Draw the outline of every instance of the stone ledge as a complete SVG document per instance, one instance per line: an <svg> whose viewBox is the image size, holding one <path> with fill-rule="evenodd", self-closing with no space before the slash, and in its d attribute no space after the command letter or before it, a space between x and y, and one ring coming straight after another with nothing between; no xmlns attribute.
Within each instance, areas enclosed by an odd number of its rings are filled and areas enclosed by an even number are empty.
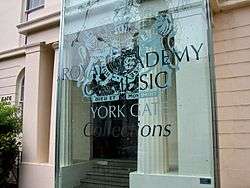
<svg viewBox="0 0 250 188"><path fill-rule="evenodd" d="M17 47L19 48L15 48L13 49L0 52L0 61L6 59L14 58L18 57L25 56L25 47Z"/></svg>
<svg viewBox="0 0 250 188"><path fill-rule="evenodd" d="M55 27L60 25L60 11L57 11L57 12L35 19L25 22L21 23L18 25L17 26L19 33L22 34L26 35L41 31L50 28Z"/></svg>

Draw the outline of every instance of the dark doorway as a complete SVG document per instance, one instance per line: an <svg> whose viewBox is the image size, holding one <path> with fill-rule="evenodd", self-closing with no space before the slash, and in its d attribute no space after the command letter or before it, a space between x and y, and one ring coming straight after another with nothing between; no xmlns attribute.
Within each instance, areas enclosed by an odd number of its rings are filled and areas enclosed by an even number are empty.
<svg viewBox="0 0 250 188"><path fill-rule="evenodd" d="M134 114L138 114L138 100L118 100L120 101L115 101L95 103L91 106L96 110L96 114L95 118L92 118L93 123L92 138L92 159L117 159L132 160L136 160L137 156L137 140L138 122L138 118ZM131 113L131 106L133 111L133 115ZM109 110L107 115L107 109Z"/></svg>

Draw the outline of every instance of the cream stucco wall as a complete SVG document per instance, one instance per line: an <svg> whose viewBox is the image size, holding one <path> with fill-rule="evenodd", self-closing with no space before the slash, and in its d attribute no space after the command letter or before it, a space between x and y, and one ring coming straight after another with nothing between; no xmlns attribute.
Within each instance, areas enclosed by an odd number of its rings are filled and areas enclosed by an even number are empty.
<svg viewBox="0 0 250 188"><path fill-rule="evenodd" d="M59 27L54 27L52 28L48 29L50 30L45 30L38 32L30 34L27 38L27 44L31 44L36 43L43 41L45 41L47 43L52 43L56 41L59 41Z"/></svg>
<svg viewBox="0 0 250 188"><path fill-rule="evenodd" d="M16 96L17 80L18 76L23 68L25 67L25 58L23 57L18 57L20 58L12 59L8 59L4 61L1 61L0 59L0 101L3 100L8 100L6 101L13 103L11 104L15 104L16 100Z"/></svg>
<svg viewBox="0 0 250 188"><path fill-rule="evenodd" d="M23 141L22 161L20 168L19 188L52 188L54 185L55 131L55 110L56 92L55 88L57 76L58 58L58 45L55 45L59 39L59 22L60 0L45 0L44 6L37 10L30 12L24 10L26 0L17 1L17 0L0 1L0 95L0 100L7 99L15 105L18 90L17 82L18 76L23 69L25 77L24 107L23 128ZM22 28L25 32L21 32Z"/></svg>
<svg viewBox="0 0 250 188"><path fill-rule="evenodd" d="M21 17L22 3L19 2L21 1L14 0L10 0L6 1L6 0L0 2L0 25L0 52L3 51L10 49L15 48L19 46L20 35L17 30L16 26L20 21Z"/></svg>
<svg viewBox="0 0 250 188"><path fill-rule="evenodd" d="M243 8L235 9L225 12L216 14L214 17L214 43L215 65L217 88L217 102L218 120L220 169L221 188L250 188L250 6Z"/></svg>

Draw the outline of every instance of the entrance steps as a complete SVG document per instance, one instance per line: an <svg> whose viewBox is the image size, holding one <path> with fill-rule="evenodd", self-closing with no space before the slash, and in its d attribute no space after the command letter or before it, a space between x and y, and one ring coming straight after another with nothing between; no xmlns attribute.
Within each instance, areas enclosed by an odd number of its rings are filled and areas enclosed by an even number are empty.
<svg viewBox="0 0 250 188"><path fill-rule="evenodd" d="M81 184L80 188L129 188L129 173L132 172L136 171L136 161L124 160L95 160L89 170L85 173L84 177L80 180Z"/></svg>

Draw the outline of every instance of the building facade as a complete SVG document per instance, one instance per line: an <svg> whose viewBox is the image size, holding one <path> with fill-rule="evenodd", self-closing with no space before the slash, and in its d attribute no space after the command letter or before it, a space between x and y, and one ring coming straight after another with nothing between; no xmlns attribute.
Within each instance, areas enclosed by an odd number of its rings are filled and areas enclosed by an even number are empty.
<svg viewBox="0 0 250 188"><path fill-rule="evenodd" d="M113 135L112 139L107 136L96 137L96 135L87 136L88 122L92 122L96 130L101 130L98 126L104 122L105 113L99 109L109 108L108 115L118 117L114 108L123 105L114 101L101 105L89 102L84 98L76 80L80 81L78 69L74 69L75 65L86 57L86 50L78 44L84 43L83 36L91 41L91 33L102 34L95 38L109 47L108 41L124 41L129 38L117 38L109 33L114 27L106 23L110 9L99 2L102 6L99 14L93 13L89 9L91 22L85 20L87 6L97 10L91 0L85 7L84 1L66 1L64 7L64 28L61 38L64 43L63 52L59 58L59 47L61 2L57 0L25 0L18 2L11 0L0 2L0 35L0 100L10 102L19 106L23 109L23 147L19 186L23 188L46 187L69 187L84 186L86 171L93 167L93 161L103 167L96 172L102 175L121 173L112 169L122 168L129 172L133 183L129 182L131 187L139 187L143 183L162 182L158 177L141 177L137 174L133 174L134 169L143 174L165 174L169 172L181 171L184 175L199 176L199 186L209 186L216 182L216 187L227 188L248 188L250 184L249 158L250 154L249 124L250 120L250 89L249 80L250 64L249 60L250 42L250 6L249 1L210 1L212 17L211 21L207 20L206 11L202 12L205 23L198 18L193 23L182 21L177 22L183 31L181 35L174 35L175 42L189 51L191 61L197 59L213 63L215 67L190 68L196 70L197 80L186 68L182 76L174 74L175 85L163 94L168 98L168 110L163 109L165 102L162 95L156 104L163 104L160 117L167 116L168 120L147 117L146 113L153 109L143 105L147 102L156 103L151 99L142 99L133 98L129 103L131 114L124 118L129 120L126 126L147 120L143 125L153 123L166 125L165 135L171 132L171 137L167 137L168 141L156 139L146 140L150 125L144 129L142 137L132 137L128 140L118 139ZM182 106L188 105L186 101L188 96L196 98L195 108L189 107L196 116L202 111L202 121L189 115L187 109L181 111ZM160 7L166 6L155 4L144 15L148 18L152 17L152 12L162 11L165 18L166 13ZM110 123L113 133L122 134L122 126L118 131L112 128L112 122L120 124L125 121L123 117L119 119L105 120L105 125ZM148 26L154 19L147 19L141 24L144 32L154 36ZM189 124L191 132L182 127L183 132L171 130L171 122L179 127ZM113 176L103 182L117 182L124 181L126 186L127 179ZM189 33L189 40L188 47L180 42L185 33ZM168 186L177 186L178 182L188 183L177 178L166 180L174 182ZM130 58L136 58L136 44L131 52ZM190 134L194 136L200 135L200 140L190 139ZM155 84L163 88L162 78L158 77L160 81ZM140 117L134 118L133 114L144 111ZM183 18L190 16L187 6ZM194 145L199 148L196 154L190 145ZM212 29L213 38L206 37L211 33L205 29ZM100 52L94 48L93 52L98 58ZM187 51L184 55L180 54L177 58L187 58ZM96 23L90 31L86 25ZM91 158L96 159L89 163L82 163ZM205 43L198 43L197 39L205 39ZM211 87L210 82L215 81L216 88ZM164 148L168 148L169 154L165 156ZM97 186L103 179L93 181ZM197 54L205 47L204 55ZM154 53L150 53L145 57L150 59ZM204 3L201 10L208 10ZM75 49L79 50L82 56L78 56ZM113 165L111 171L103 168L110 168L109 164ZM117 19L116 25L124 20ZM78 29L87 33L77 33ZM139 105L144 106L144 110L140 110ZM161 44L153 43L156 48ZM189 83L185 82L186 78L190 78ZM211 54L211 43L213 47L213 54ZM157 72L157 67L153 70L153 74ZM203 127L194 127L198 123ZM151 147L148 151L149 145L144 143L151 143ZM199 84L196 88L191 84ZM199 162L207 159L207 163ZM81 21L75 24L75 19ZM99 118L93 118L97 113ZM107 25L106 29L100 25ZM215 94L215 101L211 100ZM168 158L167 162L161 158ZM163 186L168 183L163 181ZM57 139L57 151L55 148ZM171 61L173 66L177 65ZM94 100L99 100L97 96Z"/></svg>

